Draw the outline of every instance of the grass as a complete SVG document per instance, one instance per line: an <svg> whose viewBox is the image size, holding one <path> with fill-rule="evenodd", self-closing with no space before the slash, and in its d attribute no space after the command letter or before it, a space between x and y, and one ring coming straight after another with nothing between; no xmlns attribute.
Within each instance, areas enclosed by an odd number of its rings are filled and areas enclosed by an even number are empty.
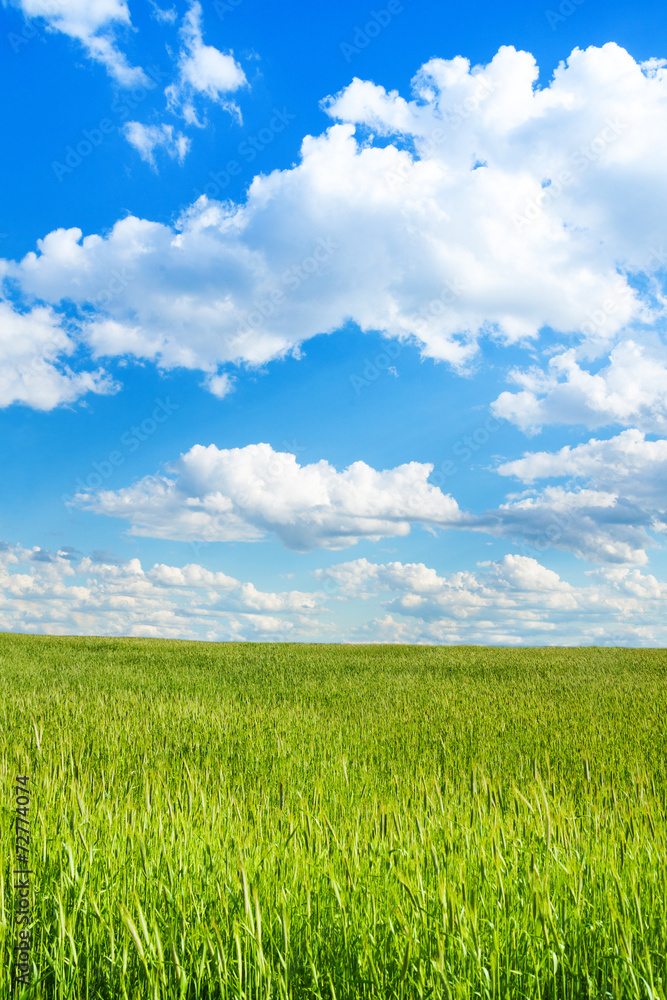
<svg viewBox="0 0 667 1000"><path fill-rule="evenodd" d="M667 999L667 650L529 649L231 644L0 635L0 998L9 997L15 929L13 816L15 776L27 771L32 787L33 985L14 995L52 1000L160 1000L164 998L323 998L327 1000L473 998L567 1000Z"/></svg>

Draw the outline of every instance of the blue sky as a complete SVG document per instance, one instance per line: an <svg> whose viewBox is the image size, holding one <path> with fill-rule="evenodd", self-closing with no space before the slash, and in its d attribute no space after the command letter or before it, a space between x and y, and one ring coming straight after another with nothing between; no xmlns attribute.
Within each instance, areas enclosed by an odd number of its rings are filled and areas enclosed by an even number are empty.
<svg viewBox="0 0 667 1000"><path fill-rule="evenodd" d="M0 630L282 641L665 645L667 586L664 546L667 468L667 352L665 348L667 29L654 5L578 2L451 6L415 0L382 4L276 5L259 0L138 4L119 0L11 0L2 9L4 147L0 228L0 410L3 481L0 515Z"/></svg>

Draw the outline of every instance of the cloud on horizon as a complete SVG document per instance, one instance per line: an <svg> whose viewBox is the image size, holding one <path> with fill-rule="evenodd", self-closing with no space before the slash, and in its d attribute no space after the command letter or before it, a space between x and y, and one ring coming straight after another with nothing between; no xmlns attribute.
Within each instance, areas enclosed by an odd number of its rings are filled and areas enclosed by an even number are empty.
<svg viewBox="0 0 667 1000"><path fill-rule="evenodd" d="M385 592L384 613L356 630L357 641L389 642L577 645L586 644L616 645L628 642L641 646L667 641L664 613L667 587L651 575L645 575L636 569L595 570L591 585L575 587L531 557L508 553L501 560L479 563L478 571L457 572L443 578L425 564L372 563L363 558L316 572L317 579L337 585L339 595L358 600Z"/></svg>
<svg viewBox="0 0 667 1000"><path fill-rule="evenodd" d="M139 559L106 561L103 553L98 554L99 562L87 556L72 559L68 550L46 553L42 549L0 544L0 631L27 631L53 635L72 634L205 639L216 641L289 640L319 628L325 634L329 625L316 619L326 595L322 592L305 593L297 591L266 593L258 590L252 583L240 581L221 572L213 572L195 563L179 567L157 564L145 571Z"/></svg>
<svg viewBox="0 0 667 1000"><path fill-rule="evenodd" d="M667 643L665 610L667 588L652 575L625 568L593 571L586 586L574 586L534 559L514 554L479 564L477 570L442 575L421 563L373 563L364 558L314 571L320 590L265 593L253 585L191 562L181 567L159 563L145 569L137 557L124 561L99 553L93 558L65 549L50 552L0 542L0 630L56 635L141 636L216 641L306 641L584 645L588 644L648 646Z"/></svg>

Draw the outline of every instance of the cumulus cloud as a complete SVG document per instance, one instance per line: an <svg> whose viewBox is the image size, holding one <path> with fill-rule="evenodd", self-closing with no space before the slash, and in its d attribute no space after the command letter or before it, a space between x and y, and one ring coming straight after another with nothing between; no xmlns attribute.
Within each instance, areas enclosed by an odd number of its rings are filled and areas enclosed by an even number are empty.
<svg viewBox="0 0 667 1000"><path fill-rule="evenodd" d="M539 479L566 477L578 478L618 490L635 499L647 497L647 493L665 500L667 481L667 440L647 441L645 433L635 428L630 428L607 440L591 439L585 443L574 446L567 445L555 452L525 452L522 458L500 464L497 469L499 475L516 477L526 484Z"/></svg>
<svg viewBox="0 0 667 1000"><path fill-rule="evenodd" d="M182 164L190 146L190 140L179 131L175 131L172 125L164 124L148 126L136 121L124 124L124 133L127 140L139 153L143 160L156 170L155 149L162 148L172 159L176 159Z"/></svg>
<svg viewBox="0 0 667 1000"><path fill-rule="evenodd" d="M324 594L295 591L276 593L262 592L253 585L193 563L180 567L158 564L145 571L139 559L105 561L103 554L98 554L97 560L65 549L50 553L38 548L28 549L0 542L0 630L63 634L131 635L214 640L289 639L328 633L329 624L317 622L316 612L322 609Z"/></svg>
<svg viewBox="0 0 667 1000"><path fill-rule="evenodd" d="M200 2L192 2L180 30L182 44L178 58L178 80L167 88L166 92L169 108L183 115L188 124L202 125L195 107L196 95L202 95L240 117L239 108L226 95L248 84L243 70L231 53L223 53L214 47L203 43L202 26L202 8Z"/></svg>
<svg viewBox="0 0 667 1000"><path fill-rule="evenodd" d="M131 29L131 21L126 0L60 0L50 5L41 0L14 0L27 18L41 18L45 20L50 30L62 32L81 43L89 57L104 65L109 75L125 88L148 84L148 80L142 69L130 65L125 55L118 49L115 37L118 29Z"/></svg>
<svg viewBox="0 0 667 1000"><path fill-rule="evenodd" d="M318 641L449 643L656 645L667 643L667 586L651 574L623 567L592 571L586 585L573 585L534 559L512 553L495 562L479 563L477 570L443 576L421 563L374 563L361 559L315 571L320 590L266 592L221 571L214 571L195 563L179 566L158 563L147 568L136 557L126 561L100 552L89 558L67 546L54 552L0 542L0 630L48 634L121 635L221 641ZM364 597L373 610L366 623L350 626L346 603Z"/></svg>
<svg viewBox="0 0 667 1000"><path fill-rule="evenodd" d="M429 643L553 644L650 645L667 640L665 621L666 584L636 569L620 568L595 571L591 585L574 586L533 558L511 553L497 561L480 563L477 571L458 572L444 578L423 564L375 563L362 559L317 571L317 577L336 586L341 597L356 598L388 594L383 613L355 631L358 640Z"/></svg>
<svg viewBox="0 0 667 1000"><path fill-rule="evenodd" d="M570 490L558 485L509 495L507 502L492 510L468 513L461 511L455 499L428 481L433 465L413 462L380 472L360 461L339 472L325 460L301 467L292 453L276 452L266 443L231 449L195 445L161 475L148 476L121 490L77 494L73 501L84 509L130 521L130 534L199 543L235 541L258 542L274 535L288 548L303 551L319 548L342 549L365 539L376 541L382 538L408 536L411 526L420 525L432 531L445 528L480 531L520 543L523 554L534 555L554 546L595 564L646 564L646 549L656 545L652 532L663 529L662 520L630 493L584 485Z"/></svg>
<svg viewBox="0 0 667 1000"><path fill-rule="evenodd" d="M183 213L175 228L130 216L118 222L108 234L85 236L76 228L49 233L21 262L3 264L28 299L36 296L56 307L64 298L87 308L101 276L128 267L138 279L91 316L81 317L80 336L99 356L125 354L214 374L225 363L261 364L296 350L305 339L339 329L347 322L419 345L423 354L464 370L472 364L482 337L533 346L544 335L548 351L561 355L542 384L513 402L502 396L499 412L527 427L538 426L546 406L538 401L562 384L571 386L584 359L605 356L629 336L641 348L643 329L663 314L664 252L646 245L646 234L666 230L667 210L663 189L667 160L667 133L663 127L667 77L663 62L636 63L625 50L612 44L573 52L544 89L536 87L537 69L533 56L504 46L486 67L471 67L465 58L429 60L414 77L412 100L359 79L325 103L334 123L323 135L305 137L297 165L254 178L243 204L209 202L204 196ZM185 108L197 94L221 99L244 80L233 59L203 45L197 4L185 19L179 81L172 98ZM615 352L596 403L578 405L590 422L617 412L613 374L623 357ZM637 412L649 414L652 401L636 399Z"/></svg>
<svg viewBox="0 0 667 1000"><path fill-rule="evenodd" d="M577 362L575 349L571 349L552 358L546 371L536 368L526 371L513 371L510 379L522 387L519 392L503 392L493 404L493 412L517 425L524 431L535 432L544 425L559 424L582 424L590 428L616 424L632 424L647 432L664 433L667 429L667 349L661 345L650 350L630 339L617 345L610 354L608 364L595 373L586 370Z"/></svg>
<svg viewBox="0 0 667 1000"><path fill-rule="evenodd" d="M293 454L275 451L266 443L231 449L196 445L176 462L166 475L146 477L126 489L78 495L75 500L86 509L110 516L123 517L131 522L131 534L188 541L257 541L274 534L289 548L303 551L317 548L338 549L350 546L363 539L406 536L412 524L445 528L467 520L452 498L426 482L433 466L414 462L379 472L359 460L340 473L325 460L301 467Z"/></svg>
<svg viewBox="0 0 667 1000"><path fill-rule="evenodd" d="M76 344L60 324L60 319L50 307L37 307L25 312L18 312L10 302L0 299L0 407L18 403L40 410L49 410L59 405L73 402L90 392L103 394L115 391L116 387L112 379L101 369L73 371L64 361L76 352Z"/></svg>

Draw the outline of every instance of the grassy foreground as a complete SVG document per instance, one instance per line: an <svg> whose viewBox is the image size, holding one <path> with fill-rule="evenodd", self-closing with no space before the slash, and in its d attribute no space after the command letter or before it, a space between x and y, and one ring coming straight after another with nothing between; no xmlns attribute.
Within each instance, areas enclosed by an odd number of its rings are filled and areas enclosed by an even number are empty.
<svg viewBox="0 0 667 1000"><path fill-rule="evenodd" d="M167 998L326 998L330 1000L437 998L649 998L667 998L667 650L530 649L224 644L0 635L0 999L10 995L16 900L13 890L15 777L27 771L32 786L31 845L34 980L24 997L143 1000Z"/></svg>

